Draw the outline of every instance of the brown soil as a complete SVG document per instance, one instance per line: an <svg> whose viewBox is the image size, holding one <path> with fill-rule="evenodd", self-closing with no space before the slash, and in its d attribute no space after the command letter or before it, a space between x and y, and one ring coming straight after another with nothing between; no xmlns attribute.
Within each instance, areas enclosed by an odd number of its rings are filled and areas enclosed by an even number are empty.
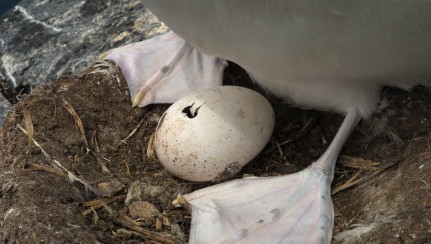
<svg viewBox="0 0 431 244"><path fill-rule="evenodd" d="M147 108L131 108L127 87L118 70L109 70L102 67L74 76L63 77L51 84L39 87L17 104L9 114L1 130L0 153L0 241L7 243L27 243L46 242L55 243L90 242L114 243L125 242L130 243L187 242L190 225L190 215L184 210L172 206L171 202L178 193L185 193L210 185L186 182L170 175L156 159L147 152L147 147L159 118L168 105L154 105ZM384 90L382 110L367 121L360 123L341 154L353 157L350 161L356 162L362 160L381 162L377 170L362 170L339 163L333 186L338 187L357 174L358 183L333 195L335 211L335 242L364 243L431 243L431 113L431 88L419 87L410 92L393 89ZM291 173L305 168L323 152L343 119L341 115L296 109L280 103L273 103L276 114L276 127L271 141L259 156L235 177L242 177L245 173L257 176L271 176ZM227 83L250 84L246 75L235 66L230 66L224 75ZM24 112L30 113L34 130L33 137L40 147L33 143L29 152L28 138L17 126L25 127ZM133 196L128 205L124 204L127 194ZM136 132L129 139L121 141L136 128ZM82 122L82 134L78 121ZM294 141L282 144L290 139Z"/></svg>

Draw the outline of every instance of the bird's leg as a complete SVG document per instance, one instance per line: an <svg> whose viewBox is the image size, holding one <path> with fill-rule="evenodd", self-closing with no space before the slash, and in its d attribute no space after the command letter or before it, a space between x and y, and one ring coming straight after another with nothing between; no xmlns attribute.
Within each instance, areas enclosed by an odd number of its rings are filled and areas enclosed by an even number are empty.
<svg viewBox="0 0 431 244"><path fill-rule="evenodd" d="M353 130L362 117L358 108L353 108L348 111L342 124L338 130L334 138L329 146L321 157L316 161L312 165L320 168L326 171L332 175L331 182L333 177L336 161L342 148Z"/></svg>
<svg viewBox="0 0 431 244"><path fill-rule="evenodd" d="M257 177L234 180L199 190L183 196L192 206L192 219L190 235L190 243L330 243L332 238L333 220L333 210L331 196L331 187L336 159L343 145L361 117L359 110L355 108L348 111L344 121L330 145L322 157L307 168L294 174L275 177Z"/></svg>
<svg viewBox="0 0 431 244"><path fill-rule="evenodd" d="M201 53L173 32L169 31L168 33L143 41L126 45L109 51L101 55L100 59L111 60L118 64L128 83L129 88L134 106L142 107L152 103L172 103L192 91L214 87L222 85L222 79L223 71L227 63L219 58Z"/></svg>

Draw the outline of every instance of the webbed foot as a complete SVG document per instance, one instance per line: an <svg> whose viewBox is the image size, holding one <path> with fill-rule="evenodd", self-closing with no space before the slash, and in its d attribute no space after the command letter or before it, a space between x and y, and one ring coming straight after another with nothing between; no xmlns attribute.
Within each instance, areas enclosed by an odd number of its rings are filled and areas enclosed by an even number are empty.
<svg viewBox="0 0 431 244"><path fill-rule="evenodd" d="M219 58L201 53L173 32L170 31L162 35L143 41L126 45L121 47L110 50L101 55L100 59L112 60L119 65L127 81L130 90L133 107L137 106L142 107L154 103L172 103L192 91L209 88L222 85L222 81L223 71L227 64L227 62Z"/></svg>

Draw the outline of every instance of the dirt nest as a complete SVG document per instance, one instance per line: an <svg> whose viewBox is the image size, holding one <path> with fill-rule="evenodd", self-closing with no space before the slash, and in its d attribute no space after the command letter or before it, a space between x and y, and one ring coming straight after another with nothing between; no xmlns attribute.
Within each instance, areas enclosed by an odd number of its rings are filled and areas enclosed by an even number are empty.
<svg viewBox="0 0 431 244"><path fill-rule="evenodd" d="M127 85L117 67L100 64L79 75L63 77L49 85L39 87L17 104L9 114L1 130L0 157L0 241L7 243L30 243L39 242L62 243L117 243L121 242L180 243L188 241L191 214L181 208L175 208L171 203L179 193L184 194L209 185L186 182L167 173L148 147L151 136L167 105L155 105L145 108L131 108ZM344 157L338 163L333 188L338 192L333 195L335 214L334 242L365 243L426 243L431 241L431 88L419 87L410 92L393 89L384 90L380 112L368 121L363 121L356 129L342 153ZM342 120L340 115L296 109L272 100L276 114L276 127L270 142L260 155L235 176L240 179L243 175L268 176L289 174L303 169L320 156L330 142ZM253 87L245 73L232 64L225 73L225 82ZM34 141L29 148L29 138L23 131L29 131Z"/></svg>

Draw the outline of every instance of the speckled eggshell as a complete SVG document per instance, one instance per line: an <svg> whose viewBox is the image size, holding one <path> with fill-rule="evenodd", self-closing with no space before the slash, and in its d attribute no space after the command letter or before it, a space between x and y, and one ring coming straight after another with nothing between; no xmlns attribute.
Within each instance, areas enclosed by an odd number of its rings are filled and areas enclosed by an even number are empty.
<svg viewBox="0 0 431 244"><path fill-rule="evenodd" d="M193 93L179 100L170 107L161 118L156 132L155 147L158 158L167 171L185 180L201 182L214 180L233 175L260 153L270 139L274 126L274 113L271 105L263 96L252 90L246 88L233 86L223 86L212 89Z"/></svg>

